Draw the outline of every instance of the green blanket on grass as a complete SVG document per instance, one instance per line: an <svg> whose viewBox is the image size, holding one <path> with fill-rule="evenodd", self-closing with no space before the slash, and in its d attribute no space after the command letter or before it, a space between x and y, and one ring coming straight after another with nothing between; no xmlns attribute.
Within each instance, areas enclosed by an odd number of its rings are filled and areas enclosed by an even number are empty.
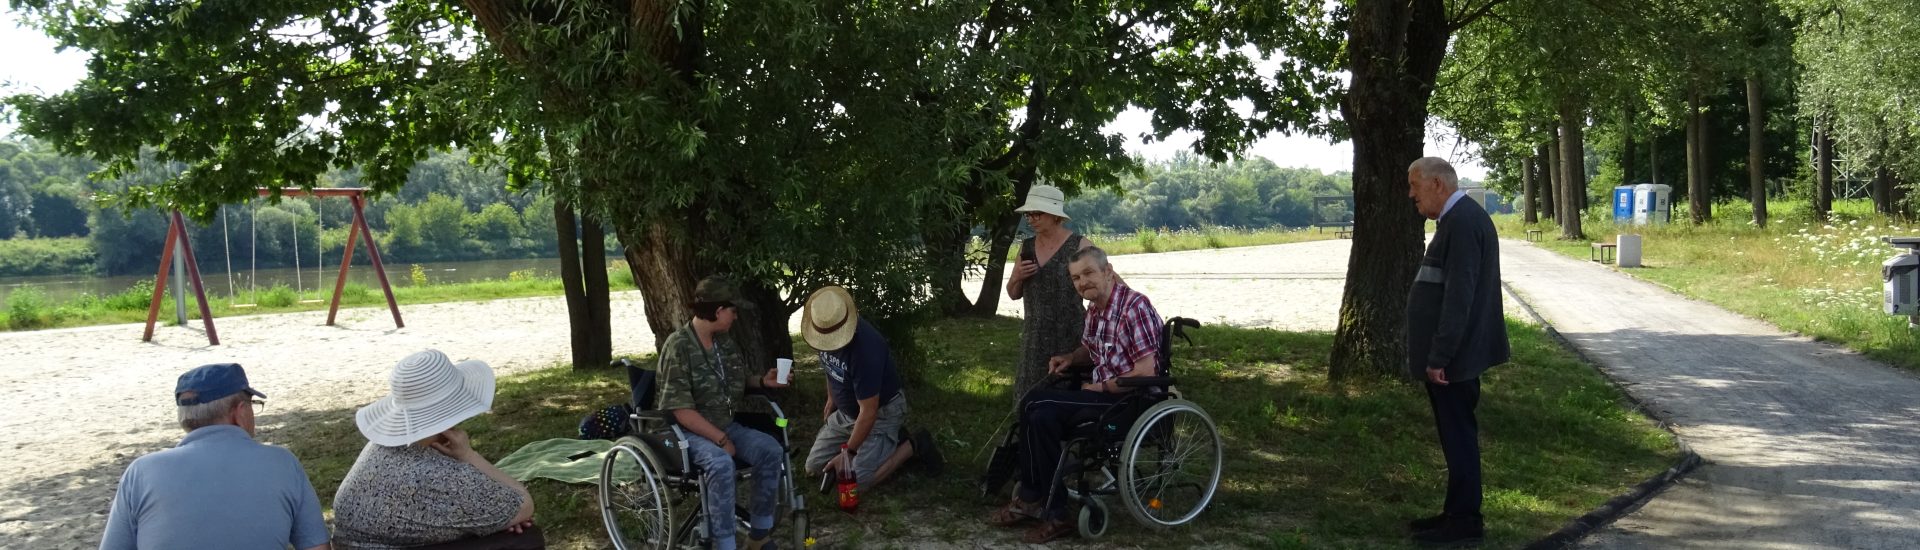
<svg viewBox="0 0 1920 550"><path fill-rule="evenodd" d="M530 443L497 462L496 467L518 480L527 481L537 477L552 479L566 483L597 484L606 453L614 446L614 442L606 440L550 439ZM637 469L630 461L625 463L621 477L630 479L638 475Z"/></svg>

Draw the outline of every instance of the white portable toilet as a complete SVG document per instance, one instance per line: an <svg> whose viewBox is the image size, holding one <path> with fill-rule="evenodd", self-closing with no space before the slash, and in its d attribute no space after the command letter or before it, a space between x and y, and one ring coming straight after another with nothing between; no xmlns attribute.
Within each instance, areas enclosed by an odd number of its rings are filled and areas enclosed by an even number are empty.
<svg viewBox="0 0 1920 550"><path fill-rule="evenodd" d="M1663 184L1641 184L1633 186L1633 223L1640 225L1662 225L1668 223L1671 211L1670 198L1671 187Z"/></svg>
<svg viewBox="0 0 1920 550"><path fill-rule="evenodd" d="M1908 253L1891 258L1883 263L1884 295L1884 313L1891 315L1920 315L1920 273L1920 254Z"/></svg>
<svg viewBox="0 0 1920 550"><path fill-rule="evenodd" d="M1462 188L1468 198L1475 200L1484 209L1491 213L1493 212L1489 205L1488 196L1488 191L1483 188L1473 187L1471 188Z"/></svg>

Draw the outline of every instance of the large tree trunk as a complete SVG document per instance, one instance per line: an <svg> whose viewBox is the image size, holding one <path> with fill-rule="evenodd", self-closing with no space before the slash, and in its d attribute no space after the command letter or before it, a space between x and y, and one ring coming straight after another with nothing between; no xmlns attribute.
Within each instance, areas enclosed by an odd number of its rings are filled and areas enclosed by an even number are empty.
<svg viewBox="0 0 1920 550"><path fill-rule="evenodd" d="M1562 186L1561 191L1566 198L1562 203L1566 205L1561 217L1562 239L1577 240L1585 238L1582 226L1582 212L1585 194L1584 139L1582 128L1585 118L1581 108L1572 102L1562 102L1559 108L1561 131Z"/></svg>
<svg viewBox="0 0 1920 550"><path fill-rule="evenodd" d="M1885 215L1890 215L1894 213L1892 188L1893 184L1893 178L1891 170L1886 166L1886 161L1882 160L1869 187L1871 198L1875 212Z"/></svg>
<svg viewBox="0 0 1920 550"><path fill-rule="evenodd" d="M1816 221L1827 221L1832 208L1834 167L1833 150L1833 142L1827 130L1827 123L1822 121L1815 131L1816 163L1816 189L1813 208Z"/></svg>
<svg viewBox="0 0 1920 550"><path fill-rule="evenodd" d="M1404 373L1406 363L1405 320L1407 296L1421 254L1424 224L1407 197L1407 166L1422 155L1428 105L1450 32L1442 0L1355 0L1350 14L1348 51L1351 86L1341 108L1351 127L1354 157L1355 230L1338 326L1329 363L1330 378L1337 381L1367 376L1387 376Z"/></svg>
<svg viewBox="0 0 1920 550"><path fill-rule="evenodd" d="M1658 136L1657 132L1650 131L1647 150L1649 158L1649 182L1657 185L1661 183L1660 176L1658 159L1659 153Z"/></svg>
<svg viewBox="0 0 1920 550"><path fill-rule="evenodd" d="M1758 226L1764 228L1768 222L1767 201L1767 193L1764 175L1763 133L1764 127L1764 115L1760 84L1760 77L1756 74L1746 79L1749 145L1748 152L1749 198L1752 205L1754 223Z"/></svg>
<svg viewBox="0 0 1920 550"><path fill-rule="evenodd" d="M1631 102L1623 110L1623 115L1620 127L1620 133L1623 143L1619 164L1622 175L1621 185L1630 186L1641 180L1637 179L1636 153L1636 144L1633 131L1635 112Z"/></svg>
<svg viewBox="0 0 1920 550"><path fill-rule="evenodd" d="M1538 192L1536 188L1535 158L1529 157L1522 160L1521 173L1522 177L1522 196L1523 222L1527 224L1533 224L1538 222L1538 213L1536 200Z"/></svg>
<svg viewBox="0 0 1920 550"><path fill-rule="evenodd" d="M1560 168L1559 131L1557 124L1551 124L1549 142L1542 146L1545 163L1541 170L1545 180L1543 188L1543 214L1548 218L1557 220L1562 215L1561 200L1563 194L1560 189L1560 184L1563 180Z"/></svg>
<svg viewBox="0 0 1920 550"><path fill-rule="evenodd" d="M615 227L624 247L624 255L641 294L644 312L657 349L679 325L691 317L689 306L697 280L692 271L694 259L692 249L676 241L669 227L658 220L636 228Z"/></svg>
<svg viewBox="0 0 1920 550"><path fill-rule="evenodd" d="M582 278L575 217L570 203L556 196L553 207L560 264L559 274L562 279L569 321L572 367L577 370L590 368L600 365L591 362L593 345L592 318L584 283Z"/></svg>
<svg viewBox="0 0 1920 550"><path fill-rule="evenodd" d="M971 313L976 316L989 317L997 314L999 301L1004 293L1002 288L1007 256L1016 235L1021 215L1009 212L1000 216L990 226L988 245L980 291L972 307Z"/></svg>
<svg viewBox="0 0 1920 550"><path fill-rule="evenodd" d="M971 305L967 300L964 291L963 282L969 266L967 250L971 240L971 221L968 213L945 211L938 215L948 219L932 222L927 230L922 233L923 251L923 261L927 261L931 279L931 305L944 316L952 316L966 313Z"/></svg>
<svg viewBox="0 0 1920 550"><path fill-rule="evenodd" d="M605 230L596 218L584 214L581 218L581 273L584 285L583 291L589 315L588 354L575 353L575 368L608 366L611 362L610 296L606 262L605 241Z"/></svg>
<svg viewBox="0 0 1920 550"><path fill-rule="evenodd" d="M1711 195L1708 189L1705 153L1706 132L1704 126L1705 120L1700 108L1701 94L1696 88L1690 92L1687 123L1688 194L1692 222L1697 225L1703 224L1711 219Z"/></svg>

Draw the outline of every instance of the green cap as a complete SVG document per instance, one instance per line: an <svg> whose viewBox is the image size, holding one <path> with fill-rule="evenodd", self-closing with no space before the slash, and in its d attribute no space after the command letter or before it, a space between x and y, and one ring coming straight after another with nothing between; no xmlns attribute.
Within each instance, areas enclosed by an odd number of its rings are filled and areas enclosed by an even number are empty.
<svg viewBox="0 0 1920 550"><path fill-rule="evenodd" d="M744 309L753 309L754 305L741 294L736 286L727 278L715 275L707 277L699 281L693 294L693 303L726 303Z"/></svg>

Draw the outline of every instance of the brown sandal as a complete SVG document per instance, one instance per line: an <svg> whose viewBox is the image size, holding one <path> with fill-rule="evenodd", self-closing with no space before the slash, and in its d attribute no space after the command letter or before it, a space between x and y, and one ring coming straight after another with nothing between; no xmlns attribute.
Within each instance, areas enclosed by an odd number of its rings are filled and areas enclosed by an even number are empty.
<svg viewBox="0 0 1920 550"><path fill-rule="evenodd" d="M988 518L988 524L999 527L1009 527L1016 526L1038 518L1035 510L1039 507L1029 503L1025 503L1016 498L1006 505L994 511Z"/></svg>

